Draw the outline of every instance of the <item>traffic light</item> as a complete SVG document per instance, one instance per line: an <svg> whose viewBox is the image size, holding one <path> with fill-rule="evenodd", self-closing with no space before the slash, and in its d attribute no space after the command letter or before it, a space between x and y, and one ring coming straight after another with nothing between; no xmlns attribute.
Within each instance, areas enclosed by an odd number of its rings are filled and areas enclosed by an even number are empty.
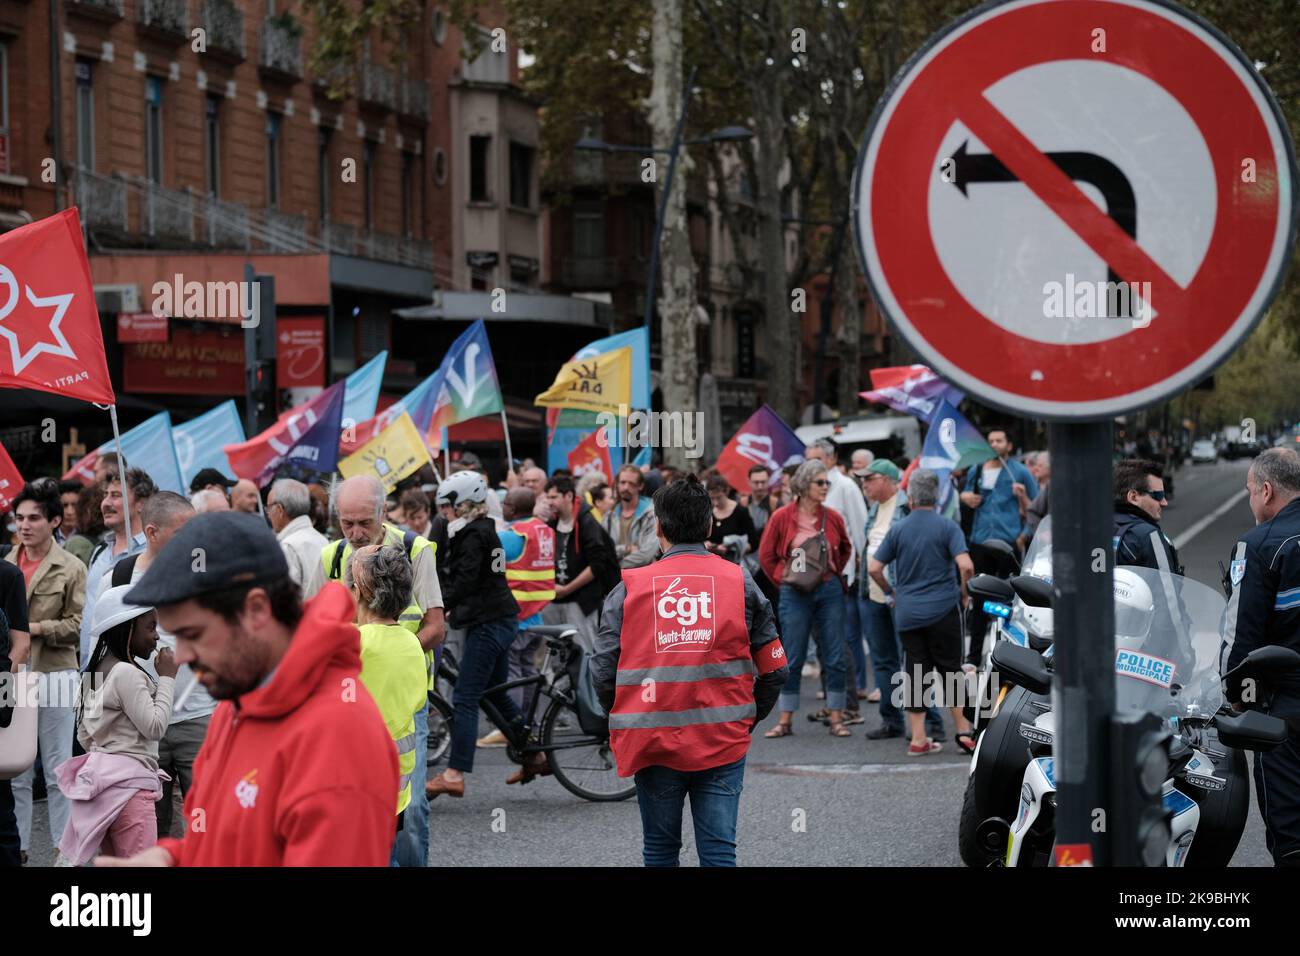
<svg viewBox="0 0 1300 956"><path fill-rule="evenodd" d="M258 434L276 422L277 414L276 368L275 279L270 275L254 275L251 266L246 266L244 290L248 300L245 306L246 315L240 321L244 329L246 386L245 429L250 436Z"/></svg>
<svg viewBox="0 0 1300 956"><path fill-rule="evenodd" d="M1110 784L1111 804L1109 817L1110 855L1113 866L1163 866L1170 839L1170 815L1163 804L1162 791L1169 774L1171 734L1163 721L1154 715L1131 713L1114 716L1111 721L1111 765Z"/></svg>

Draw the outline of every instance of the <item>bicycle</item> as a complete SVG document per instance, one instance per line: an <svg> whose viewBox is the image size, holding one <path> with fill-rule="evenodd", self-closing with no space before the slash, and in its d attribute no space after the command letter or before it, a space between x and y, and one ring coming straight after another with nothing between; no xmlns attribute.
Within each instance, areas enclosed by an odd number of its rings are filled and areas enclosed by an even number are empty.
<svg viewBox="0 0 1300 956"><path fill-rule="evenodd" d="M540 673L487 688L480 699L480 709L507 739L507 755L520 766L530 754L544 753L556 779L571 793L593 802L610 802L628 799L636 792L632 779L619 777L607 734L596 735L583 732L576 708L576 692L572 683L580 650L573 640L578 630L568 625L543 625L527 629L544 637L547 651ZM449 752L455 712L442 688L455 687L459 671L455 655L444 649L438 668L434 690L429 691L429 728L427 768L435 767ZM489 696L530 685L537 687L525 716L523 733L509 726ZM539 722L536 715L544 695L549 701ZM553 658L559 665L552 669Z"/></svg>

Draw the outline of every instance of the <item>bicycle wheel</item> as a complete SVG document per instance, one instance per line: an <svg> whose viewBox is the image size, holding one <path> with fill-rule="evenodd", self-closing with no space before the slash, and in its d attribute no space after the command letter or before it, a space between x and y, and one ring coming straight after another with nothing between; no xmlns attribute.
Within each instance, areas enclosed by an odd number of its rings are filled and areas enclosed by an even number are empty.
<svg viewBox="0 0 1300 956"><path fill-rule="evenodd" d="M436 692L429 692L428 697L429 702L428 723L429 733L427 747L426 768L436 767L449 753L452 735L453 721L453 710L450 704Z"/></svg>
<svg viewBox="0 0 1300 956"><path fill-rule="evenodd" d="M551 768L557 780L573 794L593 802L608 802L624 800L635 794L635 785L632 779L619 777L608 739L600 740L584 733L581 728L576 710L571 702L563 697L555 697L542 720L541 742Z"/></svg>

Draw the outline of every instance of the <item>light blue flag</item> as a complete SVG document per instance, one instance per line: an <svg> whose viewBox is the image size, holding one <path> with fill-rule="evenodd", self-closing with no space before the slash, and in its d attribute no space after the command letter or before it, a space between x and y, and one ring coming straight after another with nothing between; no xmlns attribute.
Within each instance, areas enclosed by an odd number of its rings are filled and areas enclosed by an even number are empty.
<svg viewBox="0 0 1300 956"><path fill-rule="evenodd" d="M371 419L375 414L387 360L388 352L383 351L348 376L346 380L343 419L345 428L349 419L354 425Z"/></svg>
<svg viewBox="0 0 1300 956"><path fill-rule="evenodd" d="M632 348L632 378L631 395L633 408L649 410L651 398L649 333L646 327L642 326L631 330L591 342L574 354L573 359L591 358L596 355L626 347Z"/></svg>
<svg viewBox="0 0 1300 956"><path fill-rule="evenodd" d="M958 500L948 479L953 470L970 467L997 456L978 430L945 399L940 399L933 414L920 456L919 467L934 470L939 478L940 495L937 510L951 518L957 513Z"/></svg>
<svg viewBox="0 0 1300 956"><path fill-rule="evenodd" d="M185 494L186 490L173 439L170 412L163 411L121 435L121 447L129 468L139 467L145 470L159 489ZM111 439L97 450L101 456L115 451L116 444Z"/></svg>
<svg viewBox="0 0 1300 956"><path fill-rule="evenodd" d="M186 486L201 469L210 467L219 470L223 475L230 476L234 473L222 446L242 443L247 439L235 400L228 400L210 411L188 422L173 427L172 435L181 475Z"/></svg>

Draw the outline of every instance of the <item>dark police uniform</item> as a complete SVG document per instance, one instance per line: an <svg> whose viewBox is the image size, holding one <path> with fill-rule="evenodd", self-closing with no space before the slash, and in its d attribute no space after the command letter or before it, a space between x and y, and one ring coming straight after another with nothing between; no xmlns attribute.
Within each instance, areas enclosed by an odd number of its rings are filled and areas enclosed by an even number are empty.
<svg viewBox="0 0 1300 956"><path fill-rule="evenodd" d="M1251 651L1267 645L1282 645L1300 652L1300 497L1283 507L1273 519L1250 530L1234 545L1229 572L1231 591L1224 622L1224 644L1220 660L1223 673L1238 665ZM1287 742L1273 750L1255 754L1254 771L1260 811L1266 826L1266 841L1276 865L1300 866L1300 682L1293 678L1270 685L1269 712L1288 721L1292 731ZM1229 688L1229 697L1239 696L1240 688Z"/></svg>
<svg viewBox="0 0 1300 956"><path fill-rule="evenodd" d="M1141 566L1182 575L1183 571L1175 547L1151 516L1137 507L1126 502L1116 502L1114 506L1113 542L1117 565Z"/></svg>

